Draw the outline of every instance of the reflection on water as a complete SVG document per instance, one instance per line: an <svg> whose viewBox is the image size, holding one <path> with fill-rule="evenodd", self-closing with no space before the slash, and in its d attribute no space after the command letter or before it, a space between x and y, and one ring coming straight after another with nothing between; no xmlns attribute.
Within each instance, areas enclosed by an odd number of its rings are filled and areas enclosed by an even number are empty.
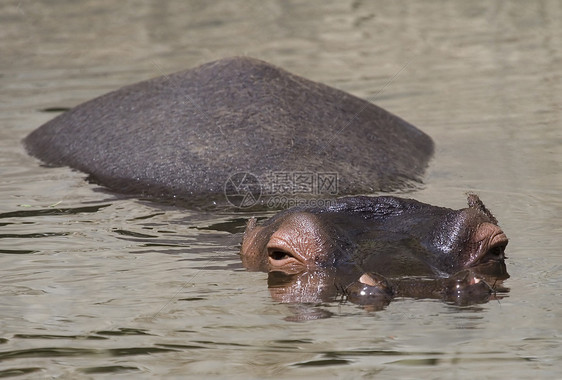
<svg viewBox="0 0 562 380"><path fill-rule="evenodd" d="M430 367L434 378L514 377L557 378L560 371L560 305L555 301L560 293L562 184L561 84L562 8L558 1L467 2L443 1L414 3L343 1L301 4L278 1L255 2L185 2L171 0L140 3L97 1L43 3L10 1L0 4L3 43L0 64L0 261L1 271L0 376L59 377L113 377L118 374L163 377L207 376L240 378L297 377L369 376L420 377L422 368ZM265 274L244 271L237 255L245 220L252 215L241 213L204 213L163 204L119 197L84 181L85 175L63 168L45 168L25 153L20 143L24 136L62 110L124 85L239 53L254 56L369 99L418 126L434 138L437 148L422 190L409 195L425 202L456 208L462 206L465 191L477 192L494 213L510 240L508 265L511 277L501 285L511 289L509 296L470 306L452 305L435 300L397 299L378 312L346 301L308 298L296 303L280 303Z"/></svg>
<svg viewBox="0 0 562 380"><path fill-rule="evenodd" d="M268 273L268 286L272 299L278 302L290 304L320 304L328 302L349 302L359 305L370 312L382 310L388 306L392 301L396 302L404 298L440 300L450 305L467 306L482 304L491 301L498 301L506 297L510 289L503 284L507 274L502 278L495 276L484 276L473 270L464 270L446 278L412 277L400 277L387 279L377 274L372 273L368 274L346 270L327 269L289 274L277 271ZM308 309L293 305L291 309L296 315L292 317L301 320L332 317L331 313L309 314ZM322 310L316 306L315 310ZM299 315L303 311L304 315Z"/></svg>

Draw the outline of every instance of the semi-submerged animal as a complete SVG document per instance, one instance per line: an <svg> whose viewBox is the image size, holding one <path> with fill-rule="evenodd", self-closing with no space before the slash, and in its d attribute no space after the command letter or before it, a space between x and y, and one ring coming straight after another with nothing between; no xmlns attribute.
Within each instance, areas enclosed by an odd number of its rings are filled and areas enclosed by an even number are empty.
<svg viewBox="0 0 562 380"><path fill-rule="evenodd" d="M429 205L413 200L389 196L373 197L360 196L337 199L325 207L297 207L284 211L258 225L256 218L248 222L241 248L241 259L247 269L270 272L269 284L275 299L290 302L311 302L333 298L339 292L355 303L385 305L394 297L437 298L461 304L487 301L495 289L499 289L499 281L509 277L505 264L505 250L508 240L492 214L475 194L468 194L468 208L457 210Z"/></svg>
<svg viewBox="0 0 562 380"><path fill-rule="evenodd" d="M244 57L235 57L216 61L188 70L127 86L77 106L43 125L26 137L24 143L30 154L53 166L69 166L89 174L89 179L118 192L164 199L175 199L193 207L224 202L229 193L245 199L249 193L255 198L236 206L255 205L272 177L289 178L290 197L309 196L323 199L408 188L419 181L434 151L431 138L404 120L366 101L334 88L305 79L262 61ZM306 302L325 299L341 292L354 303L385 304L398 295L474 301L489 298L491 290L487 276L507 278L503 253L507 240L494 218L476 196L469 196L469 208L457 211L393 197L357 197L332 199L328 207L299 207L284 211L259 226L255 220L249 221L240 254L247 269L269 271L269 288L275 298L283 301ZM336 184L323 193L318 182L321 175L335 175ZM274 197L281 188L286 195L287 182L275 182L268 193ZM295 184L297 176L306 182Z"/></svg>
<svg viewBox="0 0 562 380"><path fill-rule="evenodd" d="M277 174L292 178L291 186L295 185L294 178L304 173L310 181L296 191L302 196L322 197L372 193L406 188L418 183L434 150L431 138L407 122L371 103L334 88L308 80L260 60L244 57L234 57L211 62L189 70L163 76L128 86L79 105L43 125L25 138L24 143L29 153L52 166L69 166L89 174L89 180L121 193L179 200L201 206L212 201L224 201L225 184L230 184L232 192L248 193L248 187L257 185L267 187L270 193L277 193L272 178ZM315 180L326 172L338 180L325 194ZM238 173L250 173L255 183L249 184L241 177L229 182L229 178ZM267 202L267 191L258 187L253 205L257 203L261 191L261 202Z"/></svg>

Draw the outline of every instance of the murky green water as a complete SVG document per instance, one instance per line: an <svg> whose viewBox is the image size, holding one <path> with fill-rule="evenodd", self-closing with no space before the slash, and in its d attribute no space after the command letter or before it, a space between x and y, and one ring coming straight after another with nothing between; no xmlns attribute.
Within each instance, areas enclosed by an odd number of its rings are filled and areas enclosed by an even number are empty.
<svg viewBox="0 0 562 380"><path fill-rule="evenodd" d="M221 378L305 377L372 378L559 378L562 372L562 253L562 5L555 1L473 2L455 1L405 2L166 1L113 2L109 1L3 2L0 7L0 374L32 378L178 378L203 376ZM496 215L510 240L507 263L511 278L504 284L512 289L507 298L472 307L458 307L431 300L395 300L384 311L370 312L350 303L290 305L276 302L269 296L266 274L245 272L236 255L247 213L201 213L143 200L123 198L84 181L84 175L65 168L48 169L26 154L19 141L28 133L57 114L41 110L75 105L120 86L240 53L256 57L371 100L416 125L433 137L438 149L426 177L426 187L408 196L430 203L457 208L463 207L466 191L476 191Z"/></svg>

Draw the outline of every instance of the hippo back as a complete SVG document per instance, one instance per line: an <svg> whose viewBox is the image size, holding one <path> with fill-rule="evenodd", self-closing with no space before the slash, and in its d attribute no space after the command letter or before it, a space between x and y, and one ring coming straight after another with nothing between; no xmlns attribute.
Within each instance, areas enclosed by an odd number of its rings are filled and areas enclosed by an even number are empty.
<svg viewBox="0 0 562 380"><path fill-rule="evenodd" d="M420 179L433 152L433 143L427 135L398 117L368 102L336 89L308 80L256 59L236 57L208 63L193 69L153 79L122 88L82 104L60 115L31 133L24 142L29 152L50 165L66 165L89 174L92 180L119 192L188 200L200 198L224 198L223 191L225 183L234 172L249 172L261 180L271 173L336 173L338 182L337 195L365 193L403 188Z"/></svg>

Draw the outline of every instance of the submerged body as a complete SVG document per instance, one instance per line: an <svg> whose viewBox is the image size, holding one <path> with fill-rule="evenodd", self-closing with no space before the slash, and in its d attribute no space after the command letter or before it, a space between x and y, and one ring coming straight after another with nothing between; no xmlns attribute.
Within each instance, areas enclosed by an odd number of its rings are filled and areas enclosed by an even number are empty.
<svg viewBox="0 0 562 380"><path fill-rule="evenodd" d="M336 278L344 293L354 294L358 291L373 295L439 298L466 297L477 301L490 294L491 288L487 282L508 278L504 260L504 251L509 239L497 225L497 221L475 194L468 197L469 208L458 210L433 206L413 200L393 197L352 197L339 199L330 206L323 208L295 208L282 212L260 225L254 219L248 223L241 249L241 259L248 269L284 273L283 281L287 286L296 276L303 293L303 273L314 273L313 280L317 285L309 285L308 289L320 289L318 281L328 283ZM292 298L294 289L285 294Z"/></svg>
<svg viewBox="0 0 562 380"><path fill-rule="evenodd" d="M213 199L224 200L223 190L230 176L240 172L251 173L264 185L270 173L337 173L337 195L365 193L403 188L420 179L433 152L433 142L427 135L398 117L368 102L336 89L295 75L260 60L242 57L235 57L205 64L196 68L128 86L82 104L60 115L31 133L24 142L29 152L50 165L66 165L89 174L92 180L119 192L187 200L195 204Z"/></svg>

